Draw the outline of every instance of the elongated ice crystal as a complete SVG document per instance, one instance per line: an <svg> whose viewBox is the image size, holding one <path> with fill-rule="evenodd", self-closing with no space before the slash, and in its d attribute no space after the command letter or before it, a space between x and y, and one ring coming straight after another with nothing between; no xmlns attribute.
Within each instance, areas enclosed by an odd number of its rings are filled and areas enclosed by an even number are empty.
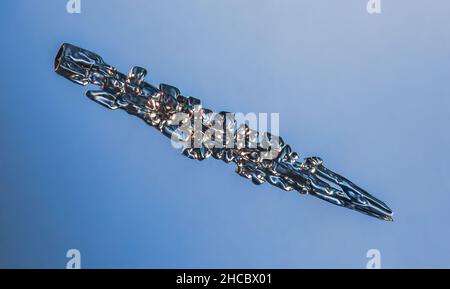
<svg viewBox="0 0 450 289"><path fill-rule="evenodd" d="M251 180L256 184L267 182L286 191L295 190L302 194L310 194L334 204L352 209L383 220L392 221L393 212L388 206L345 178L326 168L320 158L316 157L307 158L302 161L298 161L298 155L280 138L267 133L261 138L258 133L244 125L237 128L231 136L227 136L228 127L234 125L233 114L221 112L210 120L211 110L202 107L200 102L197 98L183 96L177 88L163 83L157 88L145 82L146 70L140 67L133 67L128 75L124 75L108 64L97 54L70 44L63 44L57 53L54 68L57 73L74 82L84 86L90 84L99 86L100 90L86 92L89 98L110 109L122 109L142 119L151 126L154 127L173 140L184 141L200 136L202 140L209 134L211 140L223 146L209 146L207 141L202 141L200 146L188 146L183 149L183 154L192 159L202 160L210 156L228 162L234 162L237 166L236 173ZM203 122L199 129L194 129L195 117L199 117L209 120ZM244 145L234 147L227 146L228 141L244 143ZM184 127L184 134L180 132L180 126ZM251 142L256 145L251 146L245 145ZM176 119L180 115L184 115L181 119ZM217 126L219 119L223 123Z"/></svg>

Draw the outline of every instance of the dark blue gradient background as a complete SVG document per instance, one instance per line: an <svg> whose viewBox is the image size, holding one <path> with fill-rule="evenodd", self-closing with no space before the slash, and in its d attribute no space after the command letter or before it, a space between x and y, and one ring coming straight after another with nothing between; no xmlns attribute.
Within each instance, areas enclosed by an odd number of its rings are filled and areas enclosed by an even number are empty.
<svg viewBox="0 0 450 289"><path fill-rule="evenodd" d="M382 15L368 15L365 0L339 1L212 0L194 1L141 1L82 0L82 14L67 14L65 1L2 1L0 13L1 32L0 153L0 267L65 267L67 249L80 249L82 268L272 267L319 268L343 267L366 268L368 249L380 249L383 267L450 267L450 151L450 33L450 1L382 0ZM149 69L148 81L154 84L165 82L178 86L184 94L200 98L205 106L213 109L246 112L280 112L281 136L304 156L320 155L329 167L353 180L395 209L395 222L388 223L293 192L285 192L268 185L257 187L234 173L234 167L214 160L198 162L185 158L172 148L168 140L141 121L121 111L110 111L85 98L84 89L53 73L53 59L61 42L69 42L96 52L124 73L135 64Z"/></svg>

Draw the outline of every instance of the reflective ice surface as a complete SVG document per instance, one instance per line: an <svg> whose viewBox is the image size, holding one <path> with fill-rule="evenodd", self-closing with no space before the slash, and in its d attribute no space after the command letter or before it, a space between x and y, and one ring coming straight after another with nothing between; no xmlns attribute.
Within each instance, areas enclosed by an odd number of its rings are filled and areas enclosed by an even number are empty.
<svg viewBox="0 0 450 289"><path fill-rule="evenodd" d="M193 159L202 160L210 156L228 162L234 162L237 166L236 172L240 175L251 180L257 185L267 182L284 190L288 191L295 190L302 194L309 194L339 206L346 207L383 220L392 221L393 212L387 205L347 179L326 168L319 157L311 157L299 162L298 155L282 139L277 137L279 142L274 156L269 159L265 158L269 152L268 148L261 143L254 147L230 148L220 148L203 146L196 148L185 148L182 154ZM94 101L110 109L122 109L142 119L151 126L156 128L171 139L178 128L172 121L176 114L182 112L192 117L197 109L203 117L211 111L202 107L199 99L183 96L177 88L163 83L157 88L145 82L146 70L140 67L133 67L128 75L118 72L115 68L104 62L100 56L90 51L66 43L62 45L56 56L54 66L56 72L62 76L78 84L83 85L93 84L99 86L100 90L89 91L85 94ZM240 131L233 136L233 140L242 137L249 140L256 132L244 126ZM217 129L211 124L202 127L201 135L210 129ZM266 136L269 142L273 137L268 133ZM224 119L227 113L219 113ZM219 131L220 136L226 132Z"/></svg>

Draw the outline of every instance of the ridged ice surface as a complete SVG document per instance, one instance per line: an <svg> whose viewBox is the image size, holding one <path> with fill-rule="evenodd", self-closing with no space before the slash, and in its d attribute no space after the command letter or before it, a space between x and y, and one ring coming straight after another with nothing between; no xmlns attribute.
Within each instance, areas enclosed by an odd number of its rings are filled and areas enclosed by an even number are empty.
<svg viewBox="0 0 450 289"><path fill-rule="evenodd" d="M208 142L202 142L199 147L190 147L183 149L183 154L190 158L200 160L210 157L235 163L237 167L236 172L258 185L267 182L286 191L295 190L302 194L310 194L334 204L352 209L380 219L391 221L393 213L388 206L345 178L326 168L319 157L311 157L300 161L297 154L279 137L273 136L268 133L262 135L243 124L236 129L230 130L235 124L232 114L225 112L213 114L211 110L202 107L200 102L197 98L183 96L177 88L163 83L157 88L145 82L146 70L139 67L133 67L128 75L124 75L108 64L97 54L70 44L63 44L58 52L55 61L55 72L80 85L92 84L99 86L100 90L88 91L86 94L89 98L110 109L122 109L133 115L137 116L169 138L183 141L190 138L194 139L193 134L203 140L207 134L213 132L213 141L221 143L223 147L208 145ZM201 117L204 121L200 129L194 129L194 117ZM188 127L187 134L180 134L178 129L181 123ZM188 116L185 120L174 122L175 116L181 114ZM229 142L243 144L233 147L227 146ZM219 120L225 124L219 127L215 125ZM235 131L230 137L228 131ZM249 141L255 145L249 146Z"/></svg>

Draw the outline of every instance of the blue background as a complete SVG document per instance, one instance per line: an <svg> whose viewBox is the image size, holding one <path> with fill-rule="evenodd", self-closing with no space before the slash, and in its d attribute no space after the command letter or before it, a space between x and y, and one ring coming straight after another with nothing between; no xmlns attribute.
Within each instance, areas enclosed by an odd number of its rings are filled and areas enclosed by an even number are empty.
<svg viewBox="0 0 450 289"><path fill-rule="evenodd" d="M3 1L0 12L1 32L0 161L0 267L66 267L66 251L71 248L80 249L82 267L132 268L229 267L333 268L338 267L366 268L366 253L370 248L380 249L382 267L450 267L450 180L449 176L450 64L450 1L382 0L382 15L369 15L366 10L366 0L338 1L213 0L193 1L140 1L82 0L81 14L67 14L65 1ZM85 88L70 83L53 72L53 60L61 42L68 42L96 52L124 73L135 64L149 69L148 81L154 84L164 82L176 85L185 94L200 98L205 106L217 110L248 112L280 112L281 136L303 156L321 156L329 167L354 181L385 202L395 211L395 222L388 223L293 192L285 192L266 184L259 187L235 174L233 166L212 159L202 162L187 159L174 150L167 139L141 121L121 111L109 111L84 97Z"/></svg>

